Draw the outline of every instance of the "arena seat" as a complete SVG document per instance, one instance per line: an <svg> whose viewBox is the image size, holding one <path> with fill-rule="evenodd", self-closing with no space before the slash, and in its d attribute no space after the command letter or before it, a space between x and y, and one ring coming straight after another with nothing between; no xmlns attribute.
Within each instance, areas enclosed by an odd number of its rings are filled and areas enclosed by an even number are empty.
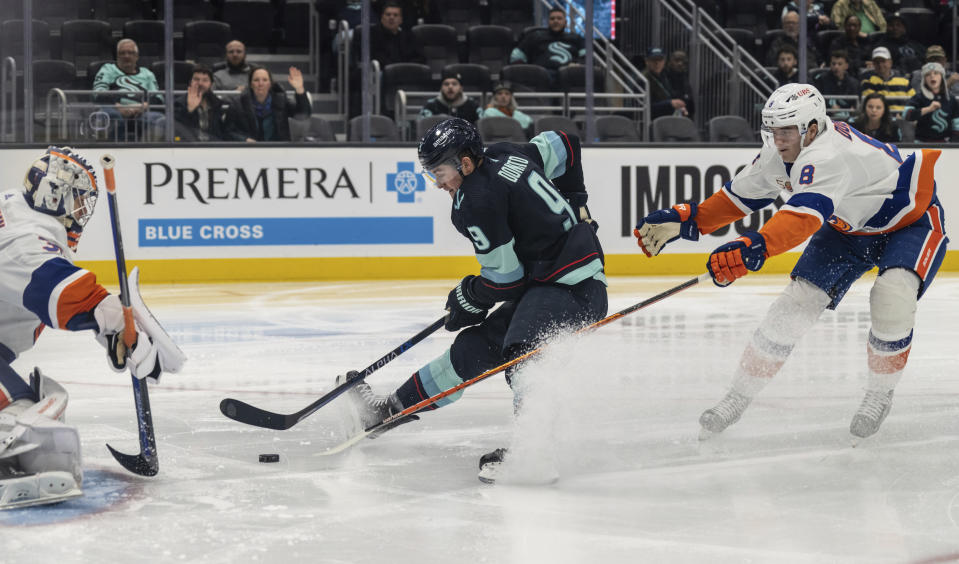
<svg viewBox="0 0 959 564"><path fill-rule="evenodd" d="M505 141L522 143L528 141L528 137L525 131L518 121L510 117L487 117L479 120L477 124L479 131L484 142L491 143Z"/></svg>
<svg viewBox="0 0 959 564"><path fill-rule="evenodd" d="M565 131L576 135L582 138L582 134L577 123L568 117L560 116L543 116L536 119L534 123L534 133L538 135L544 131Z"/></svg>
<svg viewBox="0 0 959 564"><path fill-rule="evenodd" d="M467 41L470 63L481 64L487 67L492 78L498 78L502 68L507 62L514 43L512 31L507 27L499 25L481 25L470 27L467 31Z"/></svg>
<svg viewBox="0 0 959 564"><path fill-rule="evenodd" d="M0 58L13 57L18 69L23 69L23 33L24 21L20 19L3 21L0 27ZM49 26L45 21L34 19L32 23L32 47L34 59L49 59L51 55L51 36Z"/></svg>
<svg viewBox="0 0 959 564"><path fill-rule="evenodd" d="M636 142L640 141L640 137L636 122L620 115L606 115L595 118L594 125L598 141L603 142Z"/></svg>
<svg viewBox="0 0 959 564"><path fill-rule="evenodd" d="M307 119L288 118L291 134L292 141L297 142L333 142L336 140L330 123L321 117L316 115L312 115Z"/></svg>
<svg viewBox="0 0 959 564"><path fill-rule="evenodd" d="M85 68L93 61L106 60L116 60L116 43L112 37L110 24L100 20L72 20L64 23L61 31L62 53L62 59L73 63L78 69Z"/></svg>
<svg viewBox="0 0 959 564"><path fill-rule="evenodd" d="M732 115L725 115L711 118L707 124L708 138L709 142L739 142L743 143L754 142L756 138L754 130L747 120L740 116Z"/></svg>
<svg viewBox="0 0 959 564"><path fill-rule="evenodd" d="M393 120L388 117L380 115L370 115L370 136L372 141L400 141L399 131ZM349 120L349 126L348 141L362 141L362 121L364 116L357 116Z"/></svg>
<svg viewBox="0 0 959 564"><path fill-rule="evenodd" d="M463 87L464 91L475 92L488 92L492 87L490 70L485 66L480 64L468 63L458 63L447 65L443 70L444 74L449 71L459 73L462 79L461 83Z"/></svg>
<svg viewBox="0 0 959 564"><path fill-rule="evenodd" d="M155 20L133 20L122 23L122 36L134 40L137 44L139 52L138 64L142 66L148 66L155 61L165 58L165 35L163 22Z"/></svg>
<svg viewBox="0 0 959 564"><path fill-rule="evenodd" d="M225 60L225 47L228 42L234 39L233 32L229 24L217 21L190 21L183 27L183 38L185 58L197 63L212 64Z"/></svg>
<svg viewBox="0 0 959 564"><path fill-rule="evenodd" d="M458 63L456 30L452 26L439 24L425 24L412 27L412 32L416 38L434 77L438 79L442 70L446 65Z"/></svg>
<svg viewBox="0 0 959 564"><path fill-rule="evenodd" d="M690 118L681 116L662 116L653 120L652 125L652 140L655 142L699 142L701 139L695 124Z"/></svg>

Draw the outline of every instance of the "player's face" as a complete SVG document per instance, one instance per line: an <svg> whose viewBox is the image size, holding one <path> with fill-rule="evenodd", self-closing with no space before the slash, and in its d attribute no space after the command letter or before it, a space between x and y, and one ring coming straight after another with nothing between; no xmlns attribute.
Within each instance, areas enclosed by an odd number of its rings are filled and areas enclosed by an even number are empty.
<svg viewBox="0 0 959 564"><path fill-rule="evenodd" d="M431 179L437 188L443 189L453 196L462 184L462 177L453 164L444 163L426 172L427 177Z"/></svg>
<svg viewBox="0 0 959 564"><path fill-rule="evenodd" d="M794 126L771 128L773 142L784 162L794 162L798 156L800 151L800 136L798 126Z"/></svg>
<svg viewBox="0 0 959 564"><path fill-rule="evenodd" d="M885 109L884 105L880 99L872 99L867 101L865 108L866 116L872 121L877 121L881 119Z"/></svg>

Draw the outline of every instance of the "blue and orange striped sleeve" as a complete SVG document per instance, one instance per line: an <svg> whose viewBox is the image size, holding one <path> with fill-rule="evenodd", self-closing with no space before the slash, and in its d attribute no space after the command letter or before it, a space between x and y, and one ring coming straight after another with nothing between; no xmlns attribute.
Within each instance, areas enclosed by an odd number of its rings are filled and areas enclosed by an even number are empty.
<svg viewBox="0 0 959 564"><path fill-rule="evenodd" d="M75 319L85 319L90 313L108 294L107 290L96 281L96 277L93 273L75 266L65 259L58 257L45 262L33 271L31 278L23 293L23 306L38 316L42 323L53 328L75 330L90 328L88 323L70 323Z"/></svg>

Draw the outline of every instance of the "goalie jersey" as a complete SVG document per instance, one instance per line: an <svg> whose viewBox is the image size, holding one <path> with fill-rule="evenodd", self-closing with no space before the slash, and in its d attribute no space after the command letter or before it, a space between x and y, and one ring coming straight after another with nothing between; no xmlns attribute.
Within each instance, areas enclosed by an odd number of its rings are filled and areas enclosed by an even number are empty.
<svg viewBox="0 0 959 564"><path fill-rule="evenodd" d="M791 165L783 162L775 147L764 146L758 156L718 192L700 204L696 220L702 233L707 234L750 213L768 206L781 194L786 202L760 231L766 240L768 257L780 254L802 243L826 223L838 231L854 235L871 235L895 231L911 224L922 217L937 200L933 169L941 151L922 149L904 158L895 145L879 142L844 123L828 120L828 125Z"/></svg>
<svg viewBox="0 0 959 564"><path fill-rule="evenodd" d="M0 192L0 357L10 363L20 353L31 348L45 326L61 329L77 330L95 327L91 310L107 295L107 290L97 283L94 274L73 264L65 227L55 218L36 211L30 207L21 191Z"/></svg>
<svg viewBox="0 0 959 564"><path fill-rule="evenodd" d="M603 253L592 224L581 221L588 218L578 137L560 131L547 131L535 137L527 144L497 143L486 146L483 160L476 170L465 177L454 197L451 221L458 231L471 240L481 268L480 276L473 279L471 290L474 296L490 304L519 298L529 284L553 284L574 285L591 277L605 282Z"/></svg>

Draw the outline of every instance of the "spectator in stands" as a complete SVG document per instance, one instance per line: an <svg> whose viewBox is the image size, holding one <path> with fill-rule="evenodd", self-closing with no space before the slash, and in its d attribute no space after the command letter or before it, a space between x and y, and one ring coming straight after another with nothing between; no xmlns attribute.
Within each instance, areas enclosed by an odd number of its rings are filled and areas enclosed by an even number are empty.
<svg viewBox="0 0 959 564"><path fill-rule="evenodd" d="M851 14L844 21L843 26L844 34L834 39L829 46L829 53L842 50L847 54L847 58L850 68L849 72L854 76L858 76L860 68L866 67L870 49L866 39L860 34L861 24L858 16Z"/></svg>
<svg viewBox="0 0 959 564"><path fill-rule="evenodd" d="M787 44L780 47L777 53L777 69L773 74L780 86L790 83L798 82L799 75L797 65L797 52L795 48Z"/></svg>
<svg viewBox="0 0 959 564"><path fill-rule="evenodd" d="M860 95L864 97L874 92L878 92L884 95L890 105L890 110L896 112L903 110L903 102L890 100L890 98L911 98L916 92L910 87L908 79L904 77L893 68L891 55L888 49L880 46L875 48L872 53L873 65L873 70L866 72L861 81Z"/></svg>
<svg viewBox="0 0 959 564"><path fill-rule="evenodd" d="M524 129L529 129L533 122L532 118L518 109L516 101L513 97L512 86L508 81L501 81L493 87L493 97L491 102L483 111L480 117L484 118L489 117L510 117L518 121Z"/></svg>
<svg viewBox="0 0 959 564"><path fill-rule="evenodd" d="M647 50L646 57L646 67L643 73L649 84L649 94L651 119L668 115L689 116L689 110L686 105L689 98L684 97L685 93L678 91L671 82L669 73L664 71L666 64L665 51L659 47L652 47Z"/></svg>
<svg viewBox="0 0 959 564"><path fill-rule="evenodd" d="M271 73L265 68L253 66L249 75L248 85L236 103L229 108L227 124L228 136L233 140L252 142L257 141L291 141L288 117L308 117L311 113L311 106L305 90L301 71L295 67L290 67L288 81L295 91L295 104L292 108L286 93L280 85L274 83Z"/></svg>
<svg viewBox="0 0 959 564"><path fill-rule="evenodd" d="M835 27L822 4L810 1L807 5L807 29L810 34L814 32L829 29L834 29ZM781 16L785 16L788 11L799 13L799 3L794 1L789 1L783 8Z"/></svg>
<svg viewBox="0 0 959 564"><path fill-rule="evenodd" d="M945 82L945 69L940 63L932 62L924 65L921 70L923 79L921 88L908 103L904 112L904 120L916 122L916 141L932 143L959 142L959 101L948 93Z"/></svg>
<svg viewBox="0 0 959 564"><path fill-rule="evenodd" d="M907 74L921 67L925 54L925 46L907 37L905 24L898 14L894 14L887 19L888 25L886 33L877 40L875 45L886 47L891 53L893 60L893 66L903 73Z"/></svg>
<svg viewBox="0 0 959 564"><path fill-rule="evenodd" d="M226 139L224 132L224 121L225 115L223 102L212 93L214 79L212 70L204 65L196 65L193 70L192 77L185 95L177 97L174 105L177 135L181 141L220 141Z"/></svg>
<svg viewBox="0 0 959 564"><path fill-rule="evenodd" d="M381 69L390 64L403 62L424 63L425 59L414 35L408 30L402 28L403 16L402 8L395 0L387 0L382 7L379 23L370 27L370 60L377 60L380 64ZM356 60L360 60L362 33L358 31L353 36L352 40L353 44L352 50Z"/></svg>
<svg viewBox="0 0 959 564"><path fill-rule="evenodd" d="M156 126L164 114L149 109L149 103L163 104L162 96L155 93L160 89L155 76L150 69L138 66L138 46L132 39L124 38L117 43L117 63L106 63L98 71L93 82L93 91L129 92L131 94L108 97L101 96L95 99L110 103L101 108L110 118L114 139L142 139L145 135L157 141L162 131ZM146 92L154 92L149 98Z"/></svg>
<svg viewBox="0 0 959 564"><path fill-rule="evenodd" d="M425 104L420 113L420 117L428 117L434 115L448 115L452 117L460 117L474 124L479 118L479 108L477 103L464 94L460 73L447 71L443 73L440 93Z"/></svg>
<svg viewBox="0 0 959 564"><path fill-rule="evenodd" d="M585 45L583 37L572 32L566 32L567 21L566 14L562 9L555 8L548 11L548 29L534 29L522 37L519 43L513 50L510 56L510 64L525 63L535 64L546 68L550 73L551 79L556 80L558 69L573 63L580 63L585 54Z"/></svg>
<svg viewBox="0 0 959 564"><path fill-rule="evenodd" d="M796 54L797 64L798 60L800 21L798 12L792 11L787 11L782 17L782 28L785 33L774 40L769 47L767 58L767 65L778 65L779 53L782 48L786 46L792 47ZM807 42L807 58L806 63L808 67L815 67L819 65L818 55L813 47L812 42Z"/></svg>
<svg viewBox="0 0 959 564"><path fill-rule="evenodd" d="M878 31L886 32L887 24L882 12L875 0L838 0L833 6L831 14L832 20L837 27L843 25L846 18L850 15L855 15L859 18L861 26L860 35L864 39L871 33Z"/></svg>
<svg viewBox="0 0 959 564"><path fill-rule="evenodd" d="M941 64L944 68L948 68L948 62L944 48L939 45L931 45L926 49L925 62L928 63L933 62ZM952 71L947 71L946 86L951 96L959 97L959 73ZM917 93L920 89L922 84L922 73L921 69L917 69L911 74L910 85Z"/></svg>
<svg viewBox="0 0 959 564"><path fill-rule="evenodd" d="M855 118L849 121L851 125L861 132L881 142L898 144L902 141L902 131L898 124L893 120L884 96L879 93L873 93L866 96L863 100L860 109Z"/></svg>
<svg viewBox="0 0 959 564"><path fill-rule="evenodd" d="M667 61L665 72L675 97L681 100L685 103L685 108L688 116L692 116L694 112L694 102L689 78L688 65L689 59L687 53L682 50L675 50L670 55Z"/></svg>
<svg viewBox="0 0 959 564"><path fill-rule="evenodd" d="M250 70L250 66L245 60L246 50L245 46L240 40L234 40L227 43L225 50L225 55L226 67L218 70L213 74L214 80L214 88L217 90L236 90L241 91L246 87Z"/></svg>
<svg viewBox="0 0 959 564"><path fill-rule="evenodd" d="M818 77L814 84L824 96L828 107L835 110L847 109L855 107L857 99L834 99L830 97L839 95L859 97L860 83L849 74L849 62L847 53L841 49L830 53L830 70ZM831 113L831 118L835 120L847 120L850 116L849 111L839 111Z"/></svg>

